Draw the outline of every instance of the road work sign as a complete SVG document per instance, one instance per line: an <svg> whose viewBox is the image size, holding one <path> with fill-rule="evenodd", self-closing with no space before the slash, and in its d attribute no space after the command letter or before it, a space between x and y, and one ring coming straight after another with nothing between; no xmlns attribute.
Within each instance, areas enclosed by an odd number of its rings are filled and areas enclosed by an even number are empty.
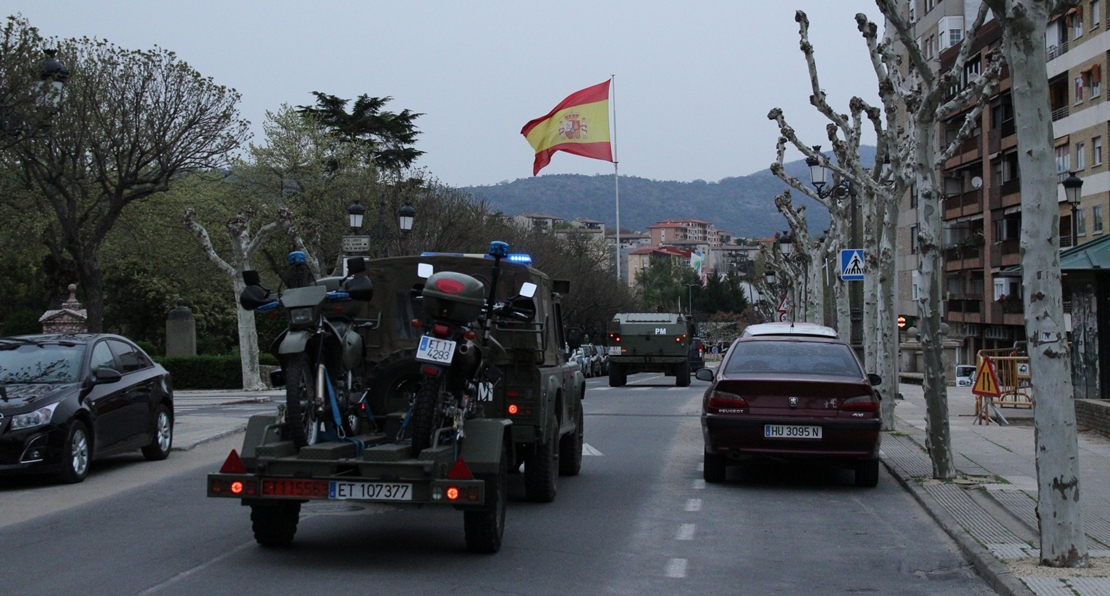
<svg viewBox="0 0 1110 596"><path fill-rule="evenodd" d="M991 358L984 356L976 374L976 380L972 392L980 396L1001 397L1000 385L995 366Z"/></svg>
<svg viewBox="0 0 1110 596"><path fill-rule="evenodd" d="M865 273L864 262L864 253L863 249L845 249L840 251L840 264L841 278L845 281L863 281Z"/></svg>

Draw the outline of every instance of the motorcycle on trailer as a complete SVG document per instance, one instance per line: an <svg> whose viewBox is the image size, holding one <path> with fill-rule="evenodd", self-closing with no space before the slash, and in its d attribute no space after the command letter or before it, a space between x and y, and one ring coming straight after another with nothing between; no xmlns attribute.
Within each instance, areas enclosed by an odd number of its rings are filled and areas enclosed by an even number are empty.
<svg viewBox="0 0 1110 596"><path fill-rule="evenodd" d="M244 309L265 312L283 308L288 317L288 328L279 335L271 349L282 364L279 374L270 375L275 387L284 384L286 389L285 418L288 424L290 438L297 447L315 444L319 441L341 439L359 434L365 418L361 402L361 377L357 372L363 361L364 350L359 328L373 323L356 319L361 307L373 297L372 282L364 275L366 268L362 257L347 258L347 276L314 280L307 267L304 252L295 251L288 254L289 267L281 277L288 287L273 301L271 291L262 286L259 274L254 270L243 271L245 286L238 300Z"/></svg>
<svg viewBox="0 0 1110 596"><path fill-rule="evenodd" d="M410 424L412 428L412 453L415 458L423 449L462 438L463 421L477 416L482 401L492 400L493 388L503 376L497 365L508 362L506 350L490 333L491 318L500 317L529 323L535 318L536 306L533 299L537 286L529 282L523 283L519 295L503 302L494 302L501 270L499 262L509 254L508 243L492 242L488 254L494 261L487 293L483 282L472 276L456 272L433 272L430 264L421 264L419 275L426 280L419 292L426 321L417 320L425 330L416 351L421 377L412 405Z"/></svg>

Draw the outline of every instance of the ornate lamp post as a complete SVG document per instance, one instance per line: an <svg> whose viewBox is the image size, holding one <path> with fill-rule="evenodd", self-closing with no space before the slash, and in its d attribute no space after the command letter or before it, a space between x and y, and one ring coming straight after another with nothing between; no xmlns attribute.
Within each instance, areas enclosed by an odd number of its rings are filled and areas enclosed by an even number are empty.
<svg viewBox="0 0 1110 596"><path fill-rule="evenodd" d="M1078 245L1078 230L1077 209L1081 201L1081 191L1084 181L1077 176L1075 172L1069 172L1069 176L1063 180L1062 184L1064 188L1066 200L1071 209L1072 229L1072 246Z"/></svg>
<svg viewBox="0 0 1110 596"><path fill-rule="evenodd" d="M820 198L827 198L833 196L840 200L847 196L850 200L851 226L851 242L854 248L862 247L857 212L857 191L850 179L845 178L838 184L826 189L827 170L818 158L810 157L805 160L810 170L811 182ZM849 284L849 298L851 323L850 338L854 348L862 349L862 284ZM813 147L814 152L820 153L820 145Z"/></svg>
<svg viewBox="0 0 1110 596"><path fill-rule="evenodd" d="M56 49L45 50L47 58L42 61L40 68L40 78L43 89L52 107L57 107L61 99L61 93L70 75L68 69L55 58L57 51Z"/></svg>

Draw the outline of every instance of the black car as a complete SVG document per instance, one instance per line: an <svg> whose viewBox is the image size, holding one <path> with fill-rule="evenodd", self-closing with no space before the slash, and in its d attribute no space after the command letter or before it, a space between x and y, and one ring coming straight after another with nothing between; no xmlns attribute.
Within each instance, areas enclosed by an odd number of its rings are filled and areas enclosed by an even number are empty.
<svg viewBox="0 0 1110 596"><path fill-rule="evenodd" d="M60 481L74 483L85 480L92 460L140 448L147 460L162 460L168 456L172 444L174 412L170 374L132 342L118 335L104 334L78 334L74 335L37 335L0 338L0 473L54 472Z"/></svg>

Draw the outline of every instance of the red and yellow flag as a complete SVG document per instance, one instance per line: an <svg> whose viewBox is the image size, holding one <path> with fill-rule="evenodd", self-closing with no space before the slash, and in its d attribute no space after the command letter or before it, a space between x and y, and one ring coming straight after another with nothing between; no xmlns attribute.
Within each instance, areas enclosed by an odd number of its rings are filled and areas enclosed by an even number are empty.
<svg viewBox="0 0 1110 596"><path fill-rule="evenodd" d="M573 93L562 101L549 113L526 124L521 131L535 151L533 176L550 162L553 153L562 151L590 158L613 162L610 138L608 101L610 80Z"/></svg>

